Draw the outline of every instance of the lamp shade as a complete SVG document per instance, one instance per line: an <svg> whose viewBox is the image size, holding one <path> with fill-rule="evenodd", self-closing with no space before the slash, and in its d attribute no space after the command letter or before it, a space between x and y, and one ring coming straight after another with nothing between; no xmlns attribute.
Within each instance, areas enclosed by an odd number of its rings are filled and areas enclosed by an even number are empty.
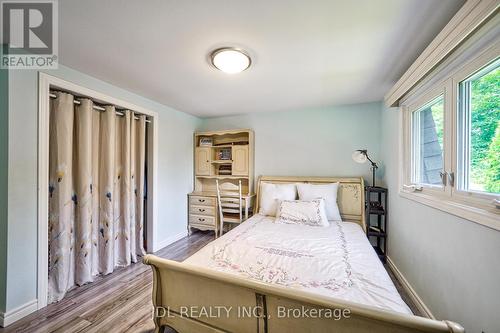
<svg viewBox="0 0 500 333"><path fill-rule="evenodd" d="M356 162L361 164L366 162L367 160L367 155L365 150L355 150L352 155L352 159Z"/></svg>

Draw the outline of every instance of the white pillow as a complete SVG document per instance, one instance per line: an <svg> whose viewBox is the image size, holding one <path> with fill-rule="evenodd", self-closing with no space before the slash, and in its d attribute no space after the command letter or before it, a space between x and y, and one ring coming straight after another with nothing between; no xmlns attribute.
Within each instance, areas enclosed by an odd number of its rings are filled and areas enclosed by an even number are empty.
<svg viewBox="0 0 500 333"><path fill-rule="evenodd" d="M321 198L325 200L325 204L326 212L328 220L337 221L341 221L341 217L337 203L337 194L339 183L321 184L310 184L298 183L297 188L300 201L301 200L311 200Z"/></svg>
<svg viewBox="0 0 500 333"><path fill-rule="evenodd" d="M280 184L262 183L260 190L260 205L259 214L264 215L271 216L275 216L277 210L278 202L281 200L296 200L296 184Z"/></svg>
<svg viewBox="0 0 500 333"><path fill-rule="evenodd" d="M310 201L294 200L283 200L279 203L275 223L292 224L302 224L312 226L328 227L329 223L326 215L325 206L325 201L322 199L315 199Z"/></svg>

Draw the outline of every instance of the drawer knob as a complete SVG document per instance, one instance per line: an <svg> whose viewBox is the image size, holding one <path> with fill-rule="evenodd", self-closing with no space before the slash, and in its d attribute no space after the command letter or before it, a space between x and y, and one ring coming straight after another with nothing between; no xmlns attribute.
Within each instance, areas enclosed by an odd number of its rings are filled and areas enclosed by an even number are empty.
<svg viewBox="0 0 500 333"><path fill-rule="evenodd" d="M203 218L199 218L199 221L205 221L205 219Z"/></svg>
<svg viewBox="0 0 500 333"><path fill-rule="evenodd" d="M199 209L200 212L204 212L206 210L204 209Z"/></svg>
<svg viewBox="0 0 500 333"><path fill-rule="evenodd" d="M199 202L205 202L205 199L199 199Z"/></svg>

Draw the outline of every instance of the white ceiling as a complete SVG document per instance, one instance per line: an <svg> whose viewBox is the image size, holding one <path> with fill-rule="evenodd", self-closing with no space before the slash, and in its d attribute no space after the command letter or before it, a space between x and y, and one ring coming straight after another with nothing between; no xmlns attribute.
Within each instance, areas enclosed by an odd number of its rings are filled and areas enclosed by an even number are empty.
<svg viewBox="0 0 500 333"><path fill-rule="evenodd" d="M425 47L450 19L464 1L460 0L328 0L321 1L295 0L239 0L181 1L65 0L59 2L60 41L59 48L61 63L113 84L190 114L204 117L255 112L265 112L379 101ZM209 65L207 56L211 50L223 46L238 46L248 51L252 58L252 66L245 72L231 76L216 70Z"/></svg>

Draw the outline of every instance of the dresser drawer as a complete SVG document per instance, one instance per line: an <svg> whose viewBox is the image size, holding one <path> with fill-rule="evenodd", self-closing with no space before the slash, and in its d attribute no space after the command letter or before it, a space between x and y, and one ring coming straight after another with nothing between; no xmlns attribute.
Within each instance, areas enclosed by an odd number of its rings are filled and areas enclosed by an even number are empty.
<svg viewBox="0 0 500 333"><path fill-rule="evenodd" d="M210 225L215 226L215 217L213 216L196 215L190 214L189 219L189 223L191 224L195 224Z"/></svg>
<svg viewBox="0 0 500 333"><path fill-rule="evenodd" d="M215 216L215 207L211 206L206 206L190 205L189 210L190 213L193 214L200 215Z"/></svg>
<svg viewBox="0 0 500 333"><path fill-rule="evenodd" d="M189 202L190 206L193 205L213 206L215 206L216 202L216 198L215 197L195 196L189 196Z"/></svg>

